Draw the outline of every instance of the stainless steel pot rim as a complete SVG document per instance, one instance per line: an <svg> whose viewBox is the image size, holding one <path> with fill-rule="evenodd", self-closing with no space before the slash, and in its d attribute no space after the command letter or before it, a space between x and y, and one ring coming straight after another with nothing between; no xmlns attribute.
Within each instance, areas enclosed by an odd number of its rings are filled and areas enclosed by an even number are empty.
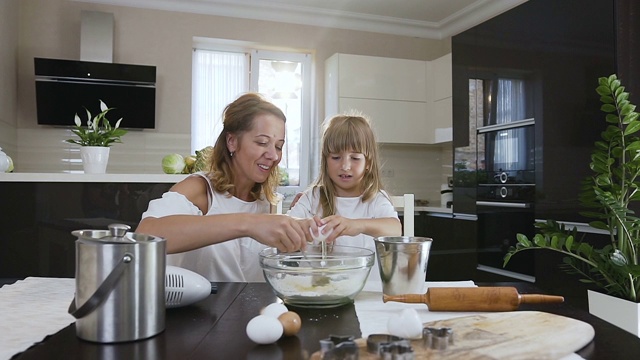
<svg viewBox="0 0 640 360"><path fill-rule="evenodd" d="M384 243L417 243L430 242L434 239L426 237L406 236L396 236L394 237L375 237L373 241Z"/></svg>

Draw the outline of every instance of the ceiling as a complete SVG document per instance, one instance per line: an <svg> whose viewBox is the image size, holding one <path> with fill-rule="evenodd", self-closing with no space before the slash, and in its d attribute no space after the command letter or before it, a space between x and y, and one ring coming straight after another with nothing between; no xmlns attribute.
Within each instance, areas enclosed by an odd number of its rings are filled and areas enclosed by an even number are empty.
<svg viewBox="0 0 640 360"><path fill-rule="evenodd" d="M114 5L214 15L336 28L433 39L443 39L457 34L527 1L528 0L74 0L74 1L109 4Z"/></svg>

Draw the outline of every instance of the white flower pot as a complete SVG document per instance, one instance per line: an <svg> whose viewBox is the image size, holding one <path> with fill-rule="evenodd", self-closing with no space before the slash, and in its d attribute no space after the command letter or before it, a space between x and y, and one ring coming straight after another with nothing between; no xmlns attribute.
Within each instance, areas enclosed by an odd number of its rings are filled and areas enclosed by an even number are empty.
<svg viewBox="0 0 640 360"><path fill-rule="evenodd" d="M106 173L106 171L109 155L110 147L90 146L84 146L80 148L81 157L83 165L84 173L89 174L101 174Z"/></svg>
<svg viewBox="0 0 640 360"><path fill-rule="evenodd" d="M594 291L588 290L588 300L589 312L593 315L637 336L640 337L640 303L635 303L630 301Z"/></svg>

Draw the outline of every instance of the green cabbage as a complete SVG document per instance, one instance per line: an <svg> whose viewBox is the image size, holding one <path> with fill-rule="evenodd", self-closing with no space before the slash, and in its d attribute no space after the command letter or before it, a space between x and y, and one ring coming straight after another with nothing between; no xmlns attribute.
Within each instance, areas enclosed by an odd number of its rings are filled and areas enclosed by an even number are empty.
<svg viewBox="0 0 640 360"><path fill-rule="evenodd" d="M13 161L11 157L7 155L8 163L9 161L9 166L7 170L4 172L10 173L8 172L13 172L14 168L14 166Z"/></svg>
<svg viewBox="0 0 640 360"><path fill-rule="evenodd" d="M162 160L162 166L164 173L169 174L181 174L186 164L183 156L179 154L170 154L165 156Z"/></svg>

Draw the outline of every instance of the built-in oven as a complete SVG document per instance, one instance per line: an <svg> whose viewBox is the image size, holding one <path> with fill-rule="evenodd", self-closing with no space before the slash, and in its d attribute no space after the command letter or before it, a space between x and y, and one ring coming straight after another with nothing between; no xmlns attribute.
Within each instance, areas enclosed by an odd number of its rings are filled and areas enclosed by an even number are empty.
<svg viewBox="0 0 640 360"><path fill-rule="evenodd" d="M506 267L503 266L504 258L510 247L517 243L517 234L522 233L530 237L534 234L535 172L535 121L530 93L527 88L527 79L523 76L506 77L494 76L470 80L470 91L474 90L476 99L476 127L477 169L476 210L478 225L477 250L478 270L517 279L535 282L534 252L523 252L515 255Z"/></svg>

